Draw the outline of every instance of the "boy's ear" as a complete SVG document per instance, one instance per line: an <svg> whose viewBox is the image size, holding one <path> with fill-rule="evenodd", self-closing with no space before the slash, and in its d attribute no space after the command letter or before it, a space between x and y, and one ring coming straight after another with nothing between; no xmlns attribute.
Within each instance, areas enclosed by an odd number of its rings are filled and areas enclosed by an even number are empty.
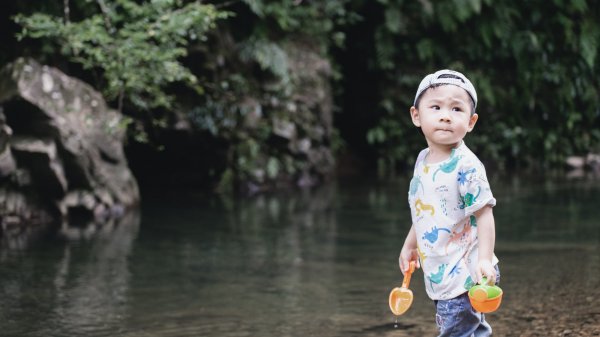
<svg viewBox="0 0 600 337"><path fill-rule="evenodd" d="M473 129L478 119L478 114L474 113L476 114L471 115L469 121L468 128L468 132L471 132Z"/></svg>
<svg viewBox="0 0 600 337"><path fill-rule="evenodd" d="M420 117L418 109L414 106L413 105L410 109L411 118L414 125L418 127L422 126L421 125L420 121Z"/></svg>

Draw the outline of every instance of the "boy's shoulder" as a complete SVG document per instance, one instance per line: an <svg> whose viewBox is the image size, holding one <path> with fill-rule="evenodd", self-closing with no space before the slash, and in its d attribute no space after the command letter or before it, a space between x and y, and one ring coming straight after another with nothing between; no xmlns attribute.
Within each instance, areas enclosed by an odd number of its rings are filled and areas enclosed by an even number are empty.
<svg viewBox="0 0 600 337"><path fill-rule="evenodd" d="M475 161L480 162L480 161L477 155L463 142L456 150L463 160L467 161Z"/></svg>
<svg viewBox="0 0 600 337"><path fill-rule="evenodd" d="M429 151L429 149L427 148L424 149L419 152L419 153L415 162L415 167L426 158L427 154Z"/></svg>
<svg viewBox="0 0 600 337"><path fill-rule="evenodd" d="M474 152L464 143L457 149L458 155L460 157L459 166L466 169L475 167L477 168L481 168L485 171L485 166Z"/></svg>

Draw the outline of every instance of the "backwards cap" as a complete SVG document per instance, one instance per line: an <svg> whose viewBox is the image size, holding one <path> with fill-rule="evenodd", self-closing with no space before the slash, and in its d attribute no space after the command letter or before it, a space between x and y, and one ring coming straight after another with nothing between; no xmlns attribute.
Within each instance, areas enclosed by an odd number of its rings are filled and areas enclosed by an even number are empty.
<svg viewBox="0 0 600 337"><path fill-rule="evenodd" d="M420 95L426 90L430 87L437 84L448 84L455 85L462 88L467 91L467 92L473 100L476 108L477 104L477 95L474 87L470 81L462 73L452 70L444 69L428 75L424 77L419 86L416 94L415 99L413 104L416 106L417 101Z"/></svg>

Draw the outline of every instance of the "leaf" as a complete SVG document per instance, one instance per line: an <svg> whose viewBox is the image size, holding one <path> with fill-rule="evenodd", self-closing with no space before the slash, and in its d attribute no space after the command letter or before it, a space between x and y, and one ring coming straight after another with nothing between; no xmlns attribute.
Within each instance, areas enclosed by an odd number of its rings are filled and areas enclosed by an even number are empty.
<svg viewBox="0 0 600 337"><path fill-rule="evenodd" d="M269 71L280 78L285 83L289 82L289 74L288 57L284 50L275 43L262 39L252 39L242 45L240 56L247 61L254 61L258 63L261 69Z"/></svg>
<svg viewBox="0 0 600 337"><path fill-rule="evenodd" d="M270 157L267 163L267 176L271 179L273 179L277 177L279 173L280 169L280 164L276 157Z"/></svg>
<svg viewBox="0 0 600 337"><path fill-rule="evenodd" d="M599 45L600 33L600 28L597 23L592 23L589 19L583 22L581 29L582 31L580 37L580 47L582 56L588 66L593 69L594 67Z"/></svg>
<svg viewBox="0 0 600 337"><path fill-rule="evenodd" d="M389 9L385 11L385 23L388 30L393 33L396 34L400 33L404 27L403 26L402 21L402 17L400 11L396 8L389 8Z"/></svg>
<svg viewBox="0 0 600 337"><path fill-rule="evenodd" d="M167 86L175 82L182 82L193 88L198 86L197 80L190 70L181 63L180 59L187 54L187 46L192 37L202 36L214 27L214 22L224 16L212 6L195 2L182 5L181 1L171 0L156 0L139 4L129 0L119 0L108 4L107 9L109 22L105 22L105 17L100 13L93 14L77 22L64 23L62 18L39 13L28 16L17 15L14 20L23 27L19 37L43 38L53 40L61 46L61 52L72 61L82 64L84 69L101 69L106 85L102 90L108 99L113 99L122 94L129 101L139 108L170 107L173 102L173 96L165 92Z"/></svg>

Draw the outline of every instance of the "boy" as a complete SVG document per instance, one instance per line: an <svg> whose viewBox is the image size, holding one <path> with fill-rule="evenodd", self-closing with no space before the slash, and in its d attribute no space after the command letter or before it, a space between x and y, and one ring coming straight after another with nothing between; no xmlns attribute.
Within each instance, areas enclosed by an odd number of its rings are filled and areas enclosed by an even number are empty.
<svg viewBox="0 0 600 337"><path fill-rule="evenodd" d="M488 283L493 284L499 279L498 260L494 254L495 228L492 208L496 203L489 186L484 166L462 141L466 133L472 131L478 119L475 109L477 104L477 94L471 82L461 73L449 70L441 70L425 77L420 84L410 111L412 122L423 131L428 147L418 155L409 190L409 203L413 223L402 248L399 259L400 269L404 273L408 270L409 262L416 259L418 267L423 267L426 291L437 307L436 320L441 336L490 336L492 331L483 314L474 311L470 304L467 293L469 288L486 277Z"/></svg>

